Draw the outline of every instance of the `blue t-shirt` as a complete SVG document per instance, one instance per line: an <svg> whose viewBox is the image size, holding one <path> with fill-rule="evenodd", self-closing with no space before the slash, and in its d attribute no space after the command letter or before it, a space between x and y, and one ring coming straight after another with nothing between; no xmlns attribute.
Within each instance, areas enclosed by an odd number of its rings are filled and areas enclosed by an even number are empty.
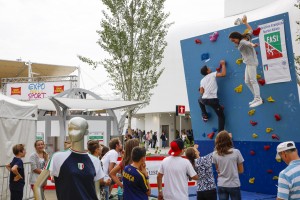
<svg viewBox="0 0 300 200"><path fill-rule="evenodd" d="M85 153L77 152L73 150L69 149L68 151L55 153L49 162L46 168L50 171L50 175L54 176L56 188L56 192L58 200L66 200L70 199L75 200L98 200L96 193L95 186L94 182L104 177L103 171L101 167L100 160L92 155Z"/></svg>
<svg viewBox="0 0 300 200"><path fill-rule="evenodd" d="M136 168L131 165L127 165L124 170L123 173L123 188L124 186L123 199L126 200L148 200L148 195L146 194L149 189L148 187L147 180L143 174Z"/></svg>
<svg viewBox="0 0 300 200"><path fill-rule="evenodd" d="M17 180L19 181L14 181L14 177L16 177L16 175L12 172L10 172L10 185L9 183L10 190L19 191L23 191L24 186L25 184L24 167L23 162L20 158L14 157L11 163L10 162L10 167L14 167L12 166L17 165L18 167L18 171L19 173L22 177L22 179Z"/></svg>

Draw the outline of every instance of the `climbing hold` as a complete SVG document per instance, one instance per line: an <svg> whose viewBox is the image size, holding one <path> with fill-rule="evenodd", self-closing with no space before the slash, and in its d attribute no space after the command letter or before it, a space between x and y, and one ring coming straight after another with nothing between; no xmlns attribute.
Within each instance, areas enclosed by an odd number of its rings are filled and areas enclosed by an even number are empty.
<svg viewBox="0 0 300 200"><path fill-rule="evenodd" d="M275 134L272 134L271 138L272 136L272 139L280 140L279 136Z"/></svg>
<svg viewBox="0 0 300 200"><path fill-rule="evenodd" d="M241 65L243 63L243 59L241 58L240 58L236 60L236 64Z"/></svg>
<svg viewBox="0 0 300 200"><path fill-rule="evenodd" d="M273 170L269 169L267 171L268 174L272 174L273 172Z"/></svg>
<svg viewBox="0 0 300 200"><path fill-rule="evenodd" d="M278 176L273 176L273 180L278 180Z"/></svg>
<svg viewBox="0 0 300 200"><path fill-rule="evenodd" d="M280 121L281 120L281 116L279 114L275 114L274 116L276 121Z"/></svg>
<svg viewBox="0 0 300 200"><path fill-rule="evenodd" d="M216 71L219 72L221 71L222 67L221 63L217 69L216 67Z"/></svg>
<svg viewBox="0 0 300 200"><path fill-rule="evenodd" d="M212 133L207 134L207 136L209 139L213 139L215 132L210 132Z"/></svg>
<svg viewBox="0 0 300 200"><path fill-rule="evenodd" d="M260 79L259 81L258 79L258 83L262 86L266 85L265 84L265 80L264 79Z"/></svg>
<svg viewBox="0 0 300 200"><path fill-rule="evenodd" d="M209 53L203 53L201 56L201 60L203 61L204 60L208 60L209 58Z"/></svg>
<svg viewBox="0 0 300 200"><path fill-rule="evenodd" d="M273 131L273 129L271 128L266 128L266 132L269 133Z"/></svg>
<svg viewBox="0 0 300 200"><path fill-rule="evenodd" d="M249 33L249 29L245 29L243 33L244 34L245 34Z"/></svg>
<svg viewBox="0 0 300 200"><path fill-rule="evenodd" d="M218 130L218 129L213 127L212 130L213 132L217 132Z"/></svg>
<svg viewBox="0 0 300 200"><path fill-rule="evenodd" d="M255 151L253 150L251 150L250 153L250 155L254 156L255 155Z"/></svg>
<svg viewBox="0 0 300 200"><path fill-rule="evenodd" d="M253 133L252 136L253 138L257 138L259 136L255 133Z"/></svg>
<svg viewBox="0 0 300 200"><path fill-rule="evenodd" d="M266 151L270 149L270 145L265 145L264 147L264 151L265 149Z"/></svg>
<svg viewBox="0 0 300 200"><path fill-rule="evenodd" d="M195 39L195 43L198 44L202 44L202 41L199 39Z"/></svg>
<svg viewBox="0 0 300 200"><path fill-rule="evenodd" d="M224 110L225 109L224 105L221 105L221 109Z"/></svg>
<svg viewBox="0 0 300 200"><path fill-rule="evenodd" d="M206 133L205 132L201 135L204 137L206 137Z"/></svg>
<svg viewBox="0 0 300 200"><path fill-rule="evenodd" d="M255 109L250 109L252 110L248 111L248 115L251 116L255 114Z"/></svg>
<svg viewBox="0 0 300 200"><path fill-rule="evenodd" d="M276 159L277 162L281 162L282 161L281 158Z"/></svg>
<svg viewBox="0 0 300 200"><path fill-rule="evenodd" d="M211 42L215 42L218 38L219 34L218 32L214 32L213 34L209 36Z"/></svg>
<svg viewBox="0 0 300 200"><path fill-rule="evenodd" d="M249 183L252 184L254 184L255 180L255 177L253 177L249 179Z"/></svg>
<svg viewBox="0 0 300 200"><path fill-rule="evenodd" d="M270 102L275 102L275 100L271 97L273 96L271 96L267 98L267 101Z"/></svg>
<svg viewBox="0 0 300 200"><path fill-rule="evenodd" d="M234 91L238 93L241 93L243 88L242 84L241 84L235 88Z"/></svg>
<svg viewBox="0 0 300 200"><path fill-rule="evenodd" d="M259 75L258 73L256 76L257 79L260 79L261 77L260 73Z"/></svg>
<svg viewBox="0 0 300 200"><path fill-rule="evenodd" d="M257 29L253 30L253 33L251 33L255 36L258 36L260 33L261 28L259 26Z"/></svg>
<svg viewBox="0 0 300 200"><path fill-rule="evenodd" d="M251 120L250 119L250 124L253 126L255 126L259 123Z"/></svg>

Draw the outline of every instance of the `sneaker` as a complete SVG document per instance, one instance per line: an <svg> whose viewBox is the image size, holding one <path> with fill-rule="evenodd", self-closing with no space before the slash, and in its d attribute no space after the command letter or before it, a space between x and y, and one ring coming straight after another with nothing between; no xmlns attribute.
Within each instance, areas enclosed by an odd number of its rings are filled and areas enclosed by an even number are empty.
<svg viewBox="0 0 300 200"><path fill-rule="evenodd" d="M253 104L256 100L255 97L250 103L249 101L249 105Z"/></svg>
<svg viewBox="0 0 300 200"><path fill-rule="evenodd" d="M239 18L238 18L234 21L234 25L239 25L243 23L241 19Z"/></svg>
<svg viewBox="0 0 300 200"><path fill-rule="evenodd" d="M202 118L203 121L206 122L208 121L208 116L207 115L203 115Z"/></svg>
<svg viewBox="0 0 300 200"><path fill-rule="evenodd" d="M256 107L262 104L263 104L263 100L260 98L255 99L255 103L254 101L250 106L250 108Z"/></svg>

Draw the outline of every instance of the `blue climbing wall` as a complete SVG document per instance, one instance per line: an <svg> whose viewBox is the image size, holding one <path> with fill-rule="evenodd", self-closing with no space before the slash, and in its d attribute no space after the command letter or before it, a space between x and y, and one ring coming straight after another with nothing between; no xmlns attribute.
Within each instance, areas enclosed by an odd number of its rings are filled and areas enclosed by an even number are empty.
<svg viewBox="0 0 300 200"><path fill-rule="evenodd" d="M251 116L247 114L250 109L248 104L253 98L252 94L244 82L245 63L240 65L236 64L236 60L241 57L239 52L228 38L229 34L234 31L243 33L245 29L245 25L235 26L222 30L215 30L220 34L216 42L210 42L209 37L212 33L205 34L182 40L181 45L186 81L195 142L199 144L199 149L202 155L204 155L212 151L214 147L214 141L206 137L218 127L218 120L216 115L210 107L206 108L210 115L209 121L206 123L202 122L201 112L198 102L200 81L203 77L200 73L201 66L208 65L214 72L219 65L219 61L225 58L227 66L227 75L223 78L218 78L218 96L220 100L220 104L224 106L224 111L226 118L225 129L232 133L235 147L241 151L245 161L244 165L245 171L240 177L242 184L242 189L248 191L270 194L275 194L277 190L277 180L272 178L278 175L281 170L286 167L286 163L275 161L276 147L281 141L294 140L298 147L300 143L299 98L297 87L292 47L289 18L288 13L278 15L256 21L249 23L255 30L259 25L283 19L284 21L286 44L292 81L281 83L260 85L261 95L264 100L264 104L255 108L255 114ZM259 63L257 73L263 77L263 70L261 64L260 47L257 48ZM233 90L240 84L244 85L241 93L237 93ZM201 56L207 52L211 60L202 60ZM275 121L274 114L278 114L282 117L280 121ZM270 136L273 134L279 135L280 140L275 140ZM268 96L272 96L275 101L272 103L267 101ZM250 119L259 123L255 126L250 125ZM259 43L258 37L254 36L253 43ZM249 183L249 179L255 177L254 184ZM271 128L274 130L270 133L266 132L266 128ZM201 40L203 44L196 44L197 39ZM257 138L252 137L253 133L258 134ZM256 155L251 155L249 151L254 151Z"/></svg>

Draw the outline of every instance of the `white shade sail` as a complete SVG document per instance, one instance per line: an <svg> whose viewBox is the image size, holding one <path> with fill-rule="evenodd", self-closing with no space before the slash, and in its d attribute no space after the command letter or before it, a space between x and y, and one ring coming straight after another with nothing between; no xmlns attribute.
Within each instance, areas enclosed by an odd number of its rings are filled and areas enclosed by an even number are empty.
<svg viewBox="0 0 300 200"><path fill-rule="evenodd" d="M60 97L51 97L58 101L62 104L69 108L71 110L91 110L89 111L96 110L119 109L131 106L136 106L144 103L145 102L137 101L112 101L106 100L86 99L76 99ZM30 104L38 105L38 109L43 110L52 111L56 111L55 107L53 103L50 99L51 98L44 98L44 99L29 101Z"/></svg>

